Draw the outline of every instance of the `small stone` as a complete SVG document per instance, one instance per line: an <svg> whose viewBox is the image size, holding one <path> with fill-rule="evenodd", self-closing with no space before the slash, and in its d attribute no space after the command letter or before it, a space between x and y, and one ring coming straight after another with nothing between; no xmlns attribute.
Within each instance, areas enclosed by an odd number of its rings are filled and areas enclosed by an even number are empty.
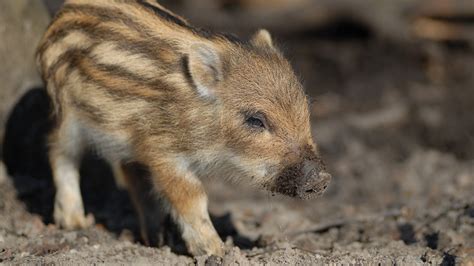
<svg viewBox="0 0 474 266"><path fill-rule="evenodd" d="M215 266L222 265L223 263L222 258L221 258L217 256L211 255L213 256L209 256L205 262L205 265L208 266Z"/></svg>
<svg viewBox="0 0 474 266"><path fill-rule="evenodd" d="M129 230L127 229L125 229L121 231L119 238L120 241L133 242L134 242L134 237L133 233Z"/></svg>
<svg viewBox="0 0 474 266"><path fill-rule="evenodd" d="M195 262L194 260L195 265L200 266L205 266L207 262L208 256L204 255L202 256L195 256L194 258Z"/></svg>
<svg viewBox="0 0 474 266"><path fill-rule="evenodd" d="M82 238L81 236L81 241L86 244L88 243L89 239L87 237L83 236Z"/></svg>
<svg viewBox="0 0 474 266"><path fill-rule="evenodd" d="M20 255L20 257L25 257L30 255L30 253L28 252L22 252Z"/></svg>
<svg viewBox="0 0 474 266"><path fill-rule="evenodd" d="M70 242L75 242L77 237L77 232L73 232L75 231L72 232L68 232L64 234L64 239L65 237L66 241L72 243Z"/></svg>
<svg viewBox="0 0 474 266"><path fill-rule="evenodd" d="M163 250L164 254L171 254L171 248L169 246L165 246L161 248Z"/></svg>

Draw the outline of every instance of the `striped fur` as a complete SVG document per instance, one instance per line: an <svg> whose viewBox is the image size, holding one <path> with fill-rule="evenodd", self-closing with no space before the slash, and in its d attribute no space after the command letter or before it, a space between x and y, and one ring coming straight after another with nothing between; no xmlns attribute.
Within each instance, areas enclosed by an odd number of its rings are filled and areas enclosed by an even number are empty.
<svg viewBox="0 0 474 266"><path fill-rule="evenodd" d="M57 125L51 136L50 159L57 191L54 216L57 223L66 228L84 227L93 223L93 219L85 215L78 187L78 165L84 149L91 145L109 161L119 182L127 188L135 202L140 202L135 178L125 170L128 164L137 162L148 167L152 175L153 189L163 200L182 231L183 237L191 254L223 254L223 245L211 223L207 211L207 198L200 180L204 177L224 178L248 183L293 196L303 196L297 191L282 190L280 184L295 182L294 187L307 186L308 171L319 181L317 191L326 186L328 177L317 155L309 124L309 114L306 97L290 65L274 45L267 31L260 31L248 41L242 41L231 35L215 33L193 27L152 0L68 0L51 23L39 45L37 53L37 63L54 106ZM141 206L136 206L142 219Z"/></svg>

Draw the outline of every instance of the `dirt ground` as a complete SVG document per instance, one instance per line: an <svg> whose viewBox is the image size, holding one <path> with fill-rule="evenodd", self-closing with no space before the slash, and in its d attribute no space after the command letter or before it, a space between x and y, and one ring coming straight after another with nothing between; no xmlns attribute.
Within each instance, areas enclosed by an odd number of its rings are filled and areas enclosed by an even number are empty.
<svg viewBox="0 0 474 266"><path fill-rule="evenodd" d="M281 36L276 36L304 82L309 95L314 98L312 105L314 136L333 176L329 189L322 197L309 201L301 201L257 191L242 184L229 184L216 180L206 180L214 224L228 247L224 258L204 257L193 258L182 253L182 243L173 236L168 237L168 245L160 248L143 246L138 236L137 219L126 192L117 189L106 165L93 155L88 156L82 167L82 192L87 212L93 213L98 223L94 228L76 231L59 230L52 222L54 189L46 157L45 137L51 123L48 119L48 100L43 89L32 89L18 102L7 123L3 151L4 166L0 167L0 264L94 263L147 264L251 265L256 264L409 264L474 265L474 117L472 113L474 104L474 48L466 43L398 42L378 38L359 28L342 33L337 27L324 31Z"/></svg>

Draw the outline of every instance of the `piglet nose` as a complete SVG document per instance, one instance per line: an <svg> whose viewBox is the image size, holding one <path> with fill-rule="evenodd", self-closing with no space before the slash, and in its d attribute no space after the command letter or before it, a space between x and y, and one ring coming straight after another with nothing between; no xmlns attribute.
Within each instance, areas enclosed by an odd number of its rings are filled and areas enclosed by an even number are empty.
<svg viewBox="0 0 474 266"><path fill-rule="evenodd" d="M308 199L320 195L326 190L331 179L331 175L325 171L323 163L319 160L308 160L303 163L303 167L302 172L303 172L303 176L299 183L297 190L297 194L299 198Z"/></svg>

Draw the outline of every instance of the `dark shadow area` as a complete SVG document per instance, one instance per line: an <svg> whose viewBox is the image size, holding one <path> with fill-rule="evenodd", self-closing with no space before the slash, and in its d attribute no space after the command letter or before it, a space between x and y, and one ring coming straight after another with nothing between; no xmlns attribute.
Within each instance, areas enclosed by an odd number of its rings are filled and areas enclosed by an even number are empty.
<svg viewBox="0 0 474 266"><path fill-rule="evenodd" d="M409 223L405 223L398 226L398 227L400 238L405 244L409 245L413 244L417 242L413 225Z"/></svg>
<svg viewBox="0 0 474 266"><path fill-rule="evenodd" d="M305 30L303 29L298 32L293 33L292 36L288 36L299 40L312 39L322 39L342 42L340 41L358 40L362 41L370 39L374 36L372 29L366 25L354 19L348 18L341 18L341 19L334 21L329 22L323 25Z"/></svg>
<svg viewBox="0 0 474 266"><path fill-rule="evenodd" d="M39 215L46 224L53 223L53 210L55 190L47 155L47 136L54 124L50 115L50 100L45 90L41 88L34 88L26 93L18 102L11 113L7 122L3 150L3 157L8 173L11 177L19 198L31 213ZM130 230L133 234L135 239L140 239L139 226L135 212L127 192L117 187L110 168L104 161L96 156L93 152L89 152L83 160L80 170L82 195L86 212L94 215L97 224L101 224L110 231L118 235L125 229ZM148 228L151 241L152 246L167 244L180 253L184 253L184 245L177 232L176 227L167 214L163 223L158 221L152 212L147 222L154 225ZM232 223L230 213L222 216L212 216L212 220L223 241L230 235L233 239L235 244L241 248L253 248L253 242L239 234ZM157 204L150 204L152 209L158 210ZM152 201L151 192L145 199ZM151 184L144 184L145 189ZM142 171L141 176L147 173Z"/></svg>
<svg viewBox="0 0 474 266"><path fill-rule="evenodd" d="M456 265L456 256L448 253L444 253L444 256L442 261L440 265L443 266L452 266Z"/></svg>
<svg viewBox="0 0 474 266"><path fill-rule="evenodd" d="M50 101L48 96L44 90L40 88L34 88L26 93L18 102L10 114L6 124L3 149L3 159L7 168L8 174L12 177L13 183L17 191L18 198L23 201L30 212L40 215L45 223L52 223L52 218L54 194L55 192L51 177L51 171L47 157L47 134L52 126L52 122L50 118Z"/></svg>
<svg viewBox="0 0 474 266"><path fill-rule="evenodd" d="M437 232L433 232L435 233L425 234L424 236L426 243L427 246L432 249L437 249L438 247L439 237L439 233Z"/></svg>
<svg viewBox="0 0 474 266"><path fill-rule="evenodd" d="M215 227L219 235L224 242L228 236L232 237L234 245L242 249L250 249L257 245L255 242L246 237L239 234L232 222L232 217L231 213L227 213L221 216L215 216L211 214L211 220Z"/></svg>

